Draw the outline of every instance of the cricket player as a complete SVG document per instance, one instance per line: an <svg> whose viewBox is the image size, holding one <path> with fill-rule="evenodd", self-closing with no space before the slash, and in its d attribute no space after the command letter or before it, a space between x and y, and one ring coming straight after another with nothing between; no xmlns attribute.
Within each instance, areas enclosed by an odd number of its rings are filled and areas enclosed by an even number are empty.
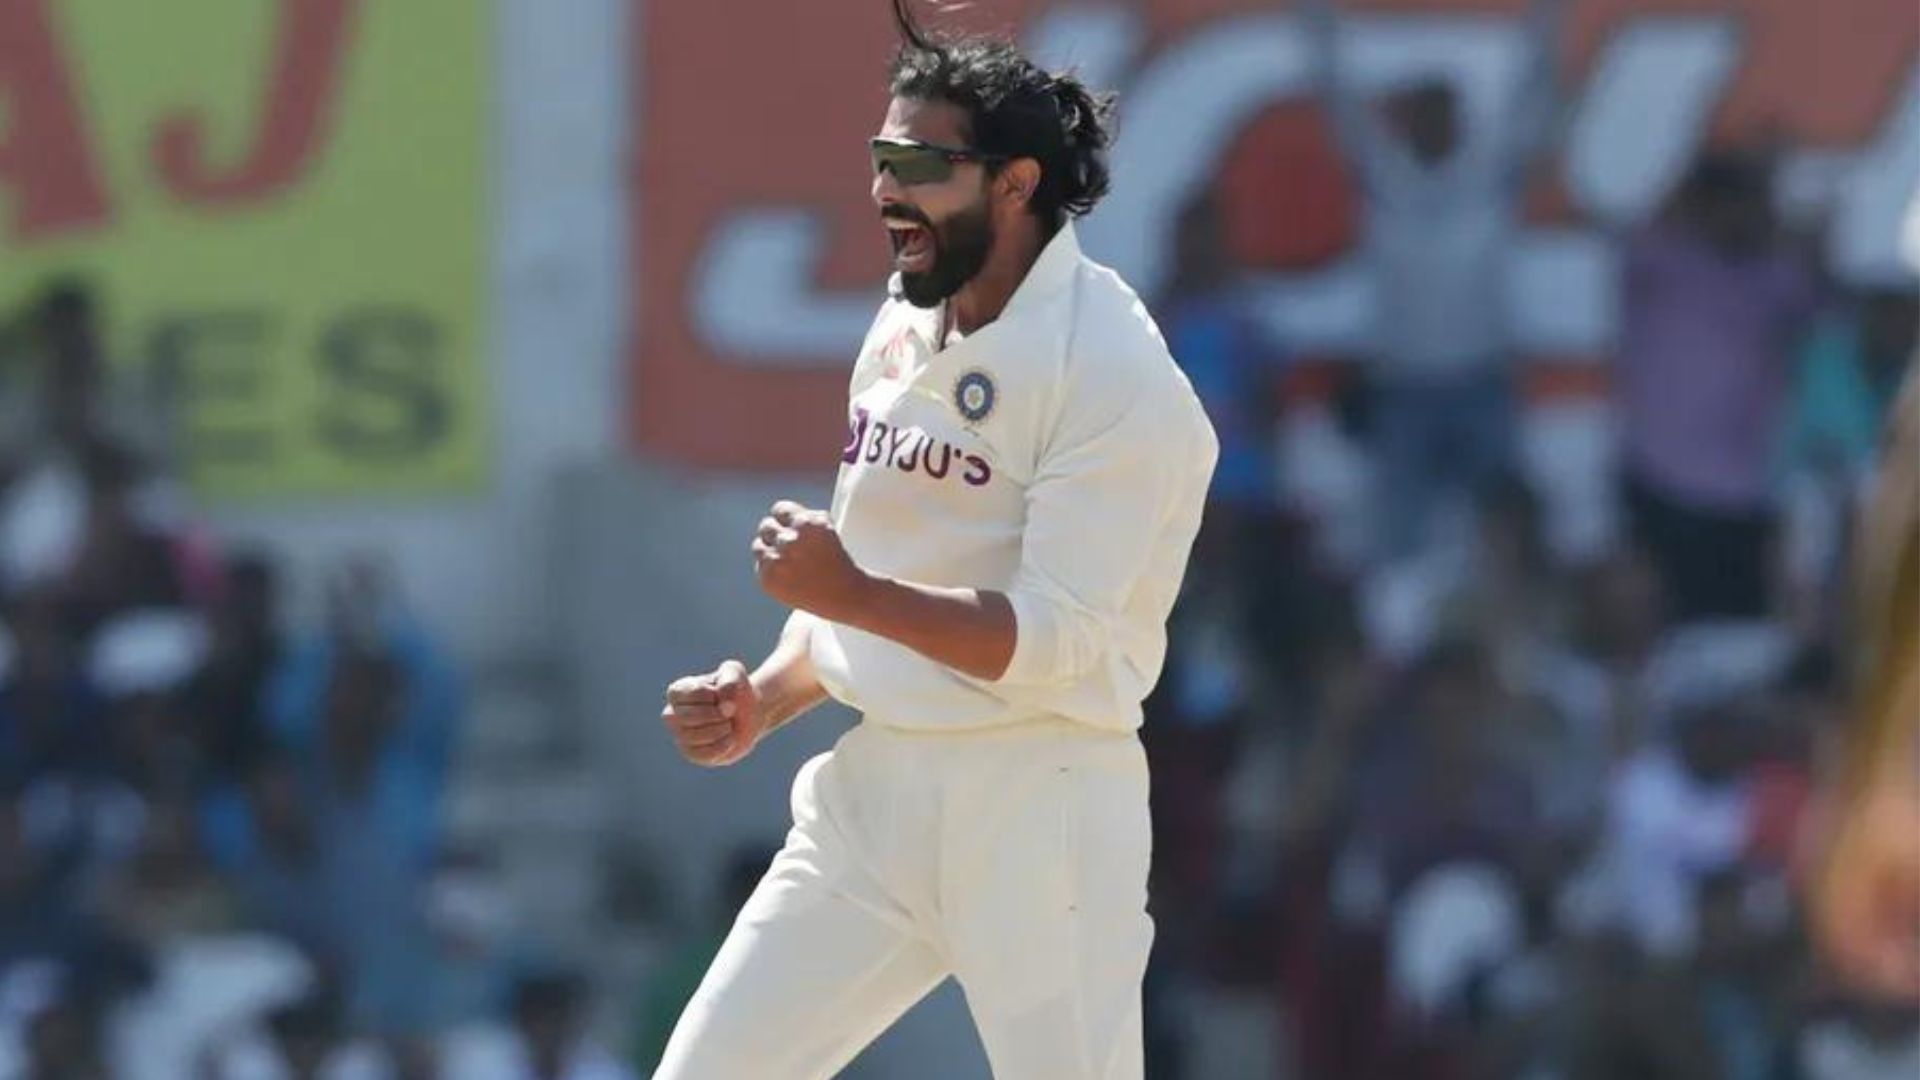
<svg viewBox="0 0 1920 1080"><path fill-rule="evenodd" d="M890 70L891 103L871 148L873 200L892 247L895 277L851 374L848 437L830 510L776 503L750 544L762 589L794 610L771 654L752 672L737 659L670 685L663 719L683 754L700 765L727 765L830 694L861 712L863 721L795 779L790 837L738 919L668 1045L655 1080L806 1080L831 1076L947 975L958 979L999 1080L1136 1080L1143 1074L1140 986L1150 948L1148 774L1136 728L1165 654L1165 622L1180 586L1218 450L1211 426L1138 297L1113 273L1082 255L1072 223L1106 193L1109 105L1071 76L1048 73L996 39L931 40L893 0L904 42Z"/></svg>

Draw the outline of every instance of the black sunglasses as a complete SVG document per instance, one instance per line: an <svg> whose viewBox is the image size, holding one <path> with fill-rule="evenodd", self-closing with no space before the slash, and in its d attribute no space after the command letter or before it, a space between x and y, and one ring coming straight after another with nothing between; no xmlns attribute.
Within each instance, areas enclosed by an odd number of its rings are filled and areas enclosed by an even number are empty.
<svg viewBox="0 0 1920 1080"><path fill-rule="evenodd" d="M994 162L1007 160L1005 155L990 154L970 149L953 148L906 139L874 138L869 145L875 176L890 169L899 183L909 186L944 182L952 176L955 164L966 161Z"/></svg>

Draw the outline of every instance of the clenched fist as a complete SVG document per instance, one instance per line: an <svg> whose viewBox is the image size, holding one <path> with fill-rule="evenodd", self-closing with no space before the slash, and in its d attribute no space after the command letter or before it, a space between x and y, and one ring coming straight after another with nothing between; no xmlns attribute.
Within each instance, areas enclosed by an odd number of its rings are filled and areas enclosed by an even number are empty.
<svg viewBox="0 0 1920 1080"><path fill-rule="evenodd" d="M662 719L683 756L694 763L709 767L729 766L745 757L753 748L763 731L759 697L742 662L729 659L711 673L681 678L668 685Z"/></svg>
<svg viewBox="0 0 1920 1080"><path fill-rule="evenodd" d="M764 593L781 603L838 622L855 602L869 578L851 559L824 511L811 510L788 500L773 505L769 516L761 521L752 544L756 574Z"/></svg>

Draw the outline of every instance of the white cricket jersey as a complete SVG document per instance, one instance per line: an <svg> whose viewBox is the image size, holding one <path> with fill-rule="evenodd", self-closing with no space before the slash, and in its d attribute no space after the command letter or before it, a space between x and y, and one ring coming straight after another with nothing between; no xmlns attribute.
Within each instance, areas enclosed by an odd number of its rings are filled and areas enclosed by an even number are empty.
<svg viewBox="0 0 1920 1080"><path fill-rule="evenodd" d="M1112 271L1084 258L1070 223L1050 241L998 319L941 350L935 348L943 313L892 300L882 308L856 362L850 385L850 435L833 495L832 520L852 558L869 572L920 584L1006 592L1017 619L1017 645L1007 672L995 682L970 677L887 639L823 620L812 628L812 656L826 690L875 721L902 728L964 729L1058 716L1106 729L1133 730L1163 664L1166 621L1179 589L1217 455L1217 441L1201 406L1139 298Z"/></svg>

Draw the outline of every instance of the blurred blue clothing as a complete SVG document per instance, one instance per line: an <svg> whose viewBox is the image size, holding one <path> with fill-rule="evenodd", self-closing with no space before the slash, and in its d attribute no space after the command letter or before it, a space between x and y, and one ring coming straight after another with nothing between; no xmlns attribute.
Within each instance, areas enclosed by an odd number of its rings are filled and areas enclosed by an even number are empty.
<svg viewBox="0 0 1920 1080"><path fill-rule="evenodd" d="M1246 313L1239 297L1228 290L1180 298L1169 305L1163 322L1170 351L1192 385L1214 427L1219 443L1219 455L1209 494L1210 500L1266 509L1278 502L1273 429L1271 422L1273 370L1269 352Z"/></svg>
<svg viewBox="0 0 1920 1080"><path fill-rule="evenodd" d="M238 784L227 784L208 793L200 803L201 838L208 855L233 884L249 921L323 955L339 953L344 935L340 912L335 909L325 887L317 837L307 837L308 843L296 846L270 844L260 835L246 791Z"/></svg>
<svg viewBox="0 0 1920 1080"><path fill-rule="evenodd" d="M1869 468L1878 455L1884 425L1898 390L1897 379L1878 386L1870 377L1857 318L1835 315L1822 319L1810 334L1803 351L1789 419L1785 467L1791 471L1854 473Z"/></svg>
<svg viewBox="0 0 1920 1080"><path fill-rule="evenodd" d="M441 798L446 783L451 747L463 703L462 689L453 668L420 625L401 616L389 620L380 646L398 668L401 684L399 718L382 747L367 794L350 810L415 865L425 867L436 852ZM332 637L322 636L293 647L269 689L268 717L276 738L314 771L308 783L331 803L335 794L325 771L325 709L340 650ZM349 811L343 806L333 806L336 814Z"/></svg>
<svg viewBox="0 0 1920 1080"><path fill-rule="evenodd" d="M1427 385L1408 382L1384 383L1376 387L1375 416L1377 464L1381 489L1381 526L1386 557L1404 559L1417 555L1428 544L1431 520L1444 495L1451 493L1469 500L1513 469L1521 411L1512 379L1498 372Z"/></svg>
<svg viewBox="0 0 1920 1080"><path fill-rule="evenodd" d="M60 680L57 686L35 688L17 679L0 684L0 778L17 779L55 772L92 775L103 773L109 768L110 753L99 695L84 678L76 674Z"/></svg>
<svg viewBox="0 0 1920 1080"><path fill-rule="evenodd" d="M429 877L439 844L440 809L462 697L459 680L445 657L417 623L397 618L388 622L377 646L398 675L396 717L382 736L365 779L357 785L335 772L327 728L330 692L344 658L335 639L323 636L292 648L269 689L268 716L276 737L299 765L303 807L311 830L314 857L310 868L277 865L262 857L247 809L215 804L220 847L252 868L264 902L294 886L309 869L325 920L324 937L348 971L349 1011L355 1022L382 1033L421 1031L433 1023L436 957L425 909Z"/></svg>

